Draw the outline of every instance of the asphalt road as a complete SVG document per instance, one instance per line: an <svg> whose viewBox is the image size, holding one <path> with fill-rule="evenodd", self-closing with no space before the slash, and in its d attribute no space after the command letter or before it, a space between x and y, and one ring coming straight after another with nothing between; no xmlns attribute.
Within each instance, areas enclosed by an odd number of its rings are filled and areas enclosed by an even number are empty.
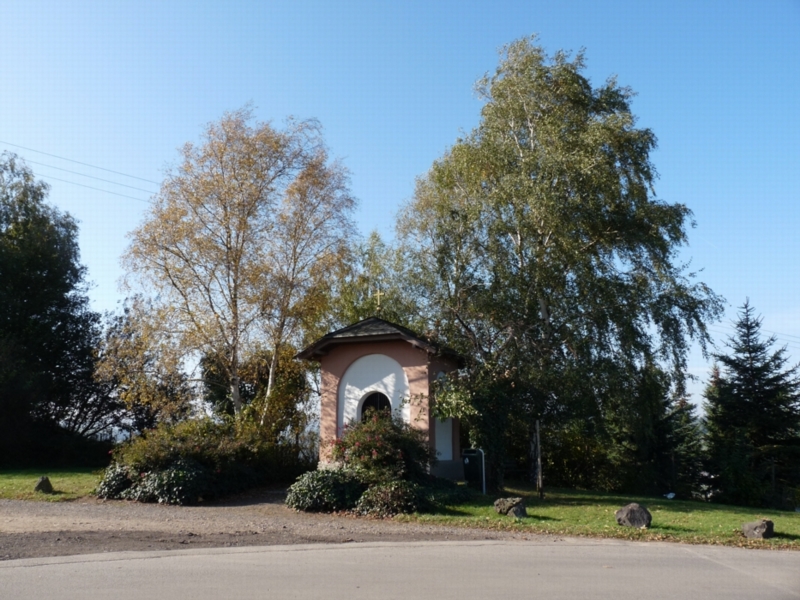
<svg viewBox="0 0 800 600"><path fill-rule="evenodd" d="M437 542L275 546L160 552L133 552L17 560L0 562L0 599L151 599L162 598L199 600L229 598L244 600L252 598L388 599L431 598L437 599L538 598L550 600L591 598L636 599L689 598L737 600L800 599L800 552L747 550L732 548L599 540L567 539L556 542L495 541L479 542Z"/></svg>

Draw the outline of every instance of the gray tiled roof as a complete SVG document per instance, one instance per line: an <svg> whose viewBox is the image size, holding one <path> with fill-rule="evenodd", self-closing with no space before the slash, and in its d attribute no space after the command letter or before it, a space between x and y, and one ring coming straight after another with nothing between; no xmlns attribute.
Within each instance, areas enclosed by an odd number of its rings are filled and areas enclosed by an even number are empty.
<svg viewBox="0 0 800 600"><path fill-rule="evenodd" d="M402 326L389 322L377 317L371 317L346 327L329 333L324 336L297 354L296 358L311 360L317 360L335 346L343 344L366 341L378 341L403 340L432 354L444 354L460 360L456 353L448 349L442 347L419 336L412 331Z"/></svg>
<svg viewBox="0 0 800 600"><path fill-rule="evenodd" d="M371 317L349 326L327 334L324 338L340 339L342 338L398 334L418 339L424 341L409 329L376 317Z"/></svg>

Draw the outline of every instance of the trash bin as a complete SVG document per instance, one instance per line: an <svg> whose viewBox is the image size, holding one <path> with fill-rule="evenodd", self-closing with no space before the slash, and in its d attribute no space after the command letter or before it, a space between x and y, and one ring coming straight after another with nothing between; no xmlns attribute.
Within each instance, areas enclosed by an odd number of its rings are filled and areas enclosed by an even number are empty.
<svg viewBox="0 0 800 600"><path fill-rule="evenodd" d="M485 457L483 449L464 449L462 452L462 460L464 467L465 478L468 486L479 490L486 494L485 481Z"/></svg>

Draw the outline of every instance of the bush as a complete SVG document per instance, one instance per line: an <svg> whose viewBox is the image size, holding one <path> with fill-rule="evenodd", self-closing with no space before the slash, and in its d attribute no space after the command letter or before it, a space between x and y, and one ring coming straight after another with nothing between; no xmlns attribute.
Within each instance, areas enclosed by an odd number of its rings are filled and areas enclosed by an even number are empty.
<svg viewBox="0 0 800 600"><path fill-rule="evenodd" d="M326 469L304 473L288 490L286 501L287 506L296 510L312 512L330 512L354 509L366 486L355 473L342 469Z"/></svg>
<svg viewBox="0 0 800 600"><path fill-rule="evenodd" d="M104 471L104 475L95 492L98 497L111 499L120 498L123 492L132 486L132 482L128 474L128 469L122 465L112 464Z"/></svg>
<svg viewBox="0 0 800 600"><path fill-rule="evenodd" d="M410 481L394 481L387 483L371 486L361 496L354 510L359 514L380 517L389 517L399 514L406 514L416 512L420 507L420 500L422 493L422 487Z"/></svg>
<svg viewBox="0 0 800 600"><path fill-rule="evenodd" d="M345 468L357 470L362 474L362 478L371 484L386 483L401 480L421 482L429 478L429 466L435 462L435 453L430 447L424 433L405 424L399 418L383 413L373 412L363 421L347 426L343 437L335 443L332 452L334 460L340 461Z"/></svg>
<svg viewBox="0 0 800 600"><path fill-rule="evenodd" d="M289 488L286 505L297 510L326 512L352 509L359 514L386 517L402 513L408 513L460 502L471 496L470 492L455 483L433 477L429 473L429 467L434 461L434 455L423 432L412 428L396 418L375 412L364 421L348 426L343 437L334 444L332 457L341 464L343 468L307 473Z"/></svg>
<svg viewBox="0 0 800 600"><path fill-rule="evenodd" d="M181 459L166 469L144 473L134 480L129 488L120 493L119 498L145 502L155 502L167 504L194 504L213 489L206 469L192 461Z"/></svg>
<svg viewBox="0 0 800 600"><path fill-rule="evenodd" d="M120 445L114 452L114 462L107 470L96 493L101 497L130 499L145 502L161 502L173 504L194 503L200 498L205 499L222 496L271 482L290 481L314 465L303 459L299 450L288 443L279 443L266 437L254 424L217 423L208 419L187 421L174 426L163 425Z"/></svg>

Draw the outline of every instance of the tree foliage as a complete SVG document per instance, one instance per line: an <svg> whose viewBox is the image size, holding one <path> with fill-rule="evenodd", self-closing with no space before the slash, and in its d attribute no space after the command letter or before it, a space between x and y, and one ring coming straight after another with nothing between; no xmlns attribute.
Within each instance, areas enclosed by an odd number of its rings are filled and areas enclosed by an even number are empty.
<svg viewBox="0 0 800 600"><path fill-rule="evenodd" d="M175 346L175 339L160 334L148 316L151 311L148 301L140 296L127 301L122 313L108 317L103 338L98 345L98 361L95 377L121 405L122 411L118 425L120 429L132 434L155 428L159 423L174 424L190 413L193 390L181 363L181 350Z"/></svg>
<svg viewBox="0 0 800 600"><path fill-rule="evenodd" d="M410 256L407 263L424 311L438 336L470 357L470 367L457 387L462 393L441 393L440 411L466 417L476 438L497 439L505 425L502 416L514 413L563 422L569 417L602 417L602 405L625 374L634 375L648 364L663 364L672 384L681 390L690 340L707 342L706 322L719 316L720 299L676 262L692 214L686 206L657 199L653 188L657 173L649 158L657 139L649 129L637 127L629 103L634 94L611 79L595 89L584 75L584 53L572 57L560 52L549 58L531 37L504 47L498 69L477 82L477 91L484 103L478 127L453 145L418 182L415 195L402 217L401 235ZM490 458L501 473L502 449Z"/></svg>
<svg viewBox="0 0 800 600"><path fill-rule="evenodd" d="M354 244L348 257L348 261L341 264L341 274L337 283L330 313L331 319L329 330L345 326L376 315L387 320L407 327L413 330L423 330L428 325L420 317L416 298L407 292L414 287L409 287L403 278L405 271L403 266L406 258L403 253L403 249L387 244L377 232L373 231L366 239Z"/></svg>
<svg viewBox="0 0 800 600"><path fill-rule="evenodd" d="M5 453L35 458L38 447L47 445L47 438L62 439L65 431L82 438L107 434L115 421L117 407L93 378L95 362L94 347L100 335L99 316L90 310L86 293L85 268L79 263L78 230L73 218L46 203L48 185L34 178L33 173L14 154L3 154L0 164L0 439ZM49 452L57 453L55 446Z"/></svg>
<svg viewBox="0 0 800 600"><path fill-rule="evenodd" d="M309 363L293 360L296 349L285 344L279 351L283 355L274 361L271 353L262 349L254 351L240 366L240 396L244 405L243 413L258 422L264 434L271 439L281 438L307 450L311 453L316 449L316 440L309 430L313 425L314 417L311 405L314 399L313 374ZM221 359L209 354L201 359L203 390L203 399L210 411L219 416L234 414L230 396L228 392ZM270 377L271 368L277 369L274 377ZM274 383L269 390L270 378Z"/></svg>
<svg viewBox="0 0 800 600"><path fill-rule="evenodd" d="M777 339L773 336L763 340L760 331L762 319L757 317L753 308L747 300L739 312L734 335L728 339L729 353L718 353L713 355L721 367L715 366L706 393L706 422L710 473L714 475L715 499L739 504L760 505L766 504L795 506L800 480L800 377L798 371L800 365L789 368L785 347L772 351Z"/></svg>
<svg viewBox="0 0 800 600"><path fill-rule="evenodd" d="M297 340L326 304L327 281L337 266L351 228L350 215L354 204L347 187L347 172L339 163L330 160L316 121L290 121L283 131L265 123L252 123L251 110L243 109L229 114L206 128L201 145L186 144L182 151L183 162L167 176L144 223L133 232L125 261L136 280L154 292L163 331L176 336L181 347L200 356L216 356L226 379L235 413L241 412L240 366L259 346L268 348L274 362L280 358L282 345ZM274 363L269 371L271 377L278 371Z"/></svg>

